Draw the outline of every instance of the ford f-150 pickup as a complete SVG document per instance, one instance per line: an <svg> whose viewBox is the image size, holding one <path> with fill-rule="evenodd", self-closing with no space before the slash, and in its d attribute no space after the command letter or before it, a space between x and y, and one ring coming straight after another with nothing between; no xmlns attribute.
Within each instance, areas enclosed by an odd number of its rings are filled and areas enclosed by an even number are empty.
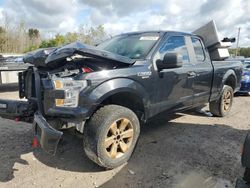
<svg viewBox="0 0 250 188"><path fill-rule="evenodd" d="M211 61L208 50L204 45L202 37L189 33L166 31L149 31L147 32L137 32L122 34L105 41L97 46L89 46L78 42L55 48L41 49L27 54L24 58L24 62L33 65L19 74L19 92L20 98L26 98L26 101L0 100L0 115L5 118L19 118L24 121L33 121L35 132L41 146L46 152L55 154L58 143L63 135L62 128L75 127L77 131L84 135L83 145L87 156L96 163L106 168L114 168L128 161L134 149L140 133L140 125L159 113L174 113L202 106L208 102L212 115L221 117L228 114L232 105L234 93L240 86L242 67L239 61Z"/></svg>

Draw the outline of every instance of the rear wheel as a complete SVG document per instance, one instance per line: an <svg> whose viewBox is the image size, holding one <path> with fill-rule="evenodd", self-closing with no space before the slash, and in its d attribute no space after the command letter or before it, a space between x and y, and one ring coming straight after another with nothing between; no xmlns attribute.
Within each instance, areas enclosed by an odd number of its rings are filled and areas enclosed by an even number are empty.
<svg viewBox="0 0 250 188"><path fill-rule="evenodd" d="M219 117L223 117L227 115L230 111L232 106L233 101L233 97L234 95L232 87L225 85L223 88L223 89L222 93L219 99L215 101L210 102L209 105L210 112L214 115Z"/></svg>
<svg viewBox="0 0 250 188"><path fill-rule="evenodd" d="M127 108L121 106L115 105L107 105L100 109L92 116L90 120L86 126L84 134L84 149L86 154L91 160L95 162L99 165L108 168L114 168L123 164L127 162L131 155L137 142L140 131L140 127L138 119L134 112Z"/></svg>

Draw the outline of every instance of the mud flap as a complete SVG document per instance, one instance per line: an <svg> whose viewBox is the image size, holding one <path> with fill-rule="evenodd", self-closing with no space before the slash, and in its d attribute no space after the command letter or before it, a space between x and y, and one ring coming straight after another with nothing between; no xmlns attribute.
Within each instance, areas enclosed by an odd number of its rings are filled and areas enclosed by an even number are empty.
<svg viewBox="0 0 250 188"><path fill-rule="evenodd" d="M43 116L38 112L37 111L34 115L34 119L35 133L42 148L45 152L55 155L59 141L60 141L61 137L63 134L62 132L58 131L49 125L49 124Z"/></svg>

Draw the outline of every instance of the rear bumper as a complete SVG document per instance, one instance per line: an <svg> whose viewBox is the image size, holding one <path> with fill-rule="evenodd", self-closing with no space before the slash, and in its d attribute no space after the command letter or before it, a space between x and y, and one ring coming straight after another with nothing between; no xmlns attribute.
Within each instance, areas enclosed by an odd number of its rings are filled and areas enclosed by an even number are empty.
<svg viewBox="0 0 250 188"><path fill-rule="evenodd" d="M56 153L57 147L63 133L59 131L58 131L49 125L49 124L42 115L38 112L37 111L34 115L34 119L35 133L41 146L47 153L54 154Z"/></svg>

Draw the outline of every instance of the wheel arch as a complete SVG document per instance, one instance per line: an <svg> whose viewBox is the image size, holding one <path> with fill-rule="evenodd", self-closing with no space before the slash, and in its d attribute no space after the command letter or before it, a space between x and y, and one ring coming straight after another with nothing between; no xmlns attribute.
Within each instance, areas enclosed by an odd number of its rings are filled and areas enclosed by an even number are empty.
<svg viewBox="0 0 250 188"><path fill-rule="evenodd" d="M147 93L145 89L142 85L137 82L133 80L124 78L119 78L121 79L108 80L110 81L105 82L92 91L91 95L90 95L93 100L93 97L96 102L95 103L95 107L91 109L90 116L101 107L110 104L120 105L126 107L130 109L137 115L139 120L143 120L147 118L147 106L148 102L149 102Z"/></svg>
<svg viewBox="0 0 250 188"><path fill-rule="evenodd" d="M130 91L121 91L109 96L103 100L100 104L100 106L103 106L111 104L119 105L130 109L131 110L136 114L139 120L143 120L145 117L145 109L144 104L142 98L135 93L134 93Z"/></svg>
<svg viewBox="0 0 250 188"><path fill-rule="evenodd" d="M222 84L222 89L224 85L227 85L233 88L233 91L235 91L237 84L237 77L234 71L230 69L230 70L227 71L223 77Z"/></svg>

